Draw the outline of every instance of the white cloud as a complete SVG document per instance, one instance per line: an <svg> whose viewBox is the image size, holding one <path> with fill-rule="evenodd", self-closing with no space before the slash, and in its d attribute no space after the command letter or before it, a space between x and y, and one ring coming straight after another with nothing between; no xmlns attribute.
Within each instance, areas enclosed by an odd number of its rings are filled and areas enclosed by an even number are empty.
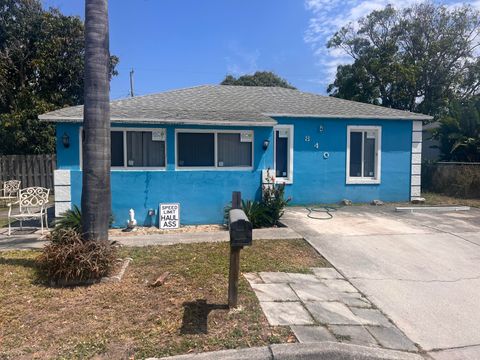
<svg viewBox="0 0 480 360"><path fill-rule="evenodd" d="M235 76L252 73L258 70L258 60L260 56L260 51L257 49L252 51L243 49L236 42L232 42L228 44L229 55L224 58L227 64L227 73Z"/></svg>
<svg viewBox="0 0 480 360"><path fill-rule="evenodd" d="M326 86L334 80L337 66L341 64L351 63L352 59L342 51L338 49L327 49L326 44L332 35L342 27L350 23L357 23L359 19L365 16L374 10L379 10L390 4L399 9L409 6L419 2L419 0L305 0L305 7L312 15L309 21L308 27L304 35L304 41L312 47L312 50L317 60L317 64L322 74L320 84ZM480 0L464 2L471 5L475 8L480 9ZM447 0L450 6L458 6L465 3L459 3L454 0Z"/></svg>

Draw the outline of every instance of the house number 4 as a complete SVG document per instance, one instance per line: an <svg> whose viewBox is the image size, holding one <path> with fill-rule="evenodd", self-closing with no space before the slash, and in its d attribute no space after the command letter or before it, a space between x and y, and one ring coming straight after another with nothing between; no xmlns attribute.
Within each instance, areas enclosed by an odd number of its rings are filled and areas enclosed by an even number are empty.
<svg viewBox="0 0 480 360"><path fill-rule="evenodd" d="M311 141L311 137L309 136L305 136L304 140L305 142L309 142ZM317 141L314 145L314 148L319 149L319 144Z"/></svg>

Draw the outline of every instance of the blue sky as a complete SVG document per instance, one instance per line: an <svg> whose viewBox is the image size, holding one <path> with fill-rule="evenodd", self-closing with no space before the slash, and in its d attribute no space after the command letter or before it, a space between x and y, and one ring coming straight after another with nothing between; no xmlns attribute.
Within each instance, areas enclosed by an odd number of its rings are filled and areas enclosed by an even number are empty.
<svg viewBox="0 0 480 360"><path fill-rule="evenodd" d="M111 53L120 57L119 71L120 75L112 80L111 99L127 96L129 91L129 71L133 68L135 72L135 91L138 95L203 84L217 84L228 74L238 75L259 70L272 70L302 90L323 94L334 74L337 64L350 60L339 52L328 52L325 47L328 37L341 26L389 3L399 6L413 4L412 0L226 0L110 0L110 23ZM58 7L64 14L84 16L84 0L42 0L45 7L52 6ZM468 2L480 9L480 0ZM455 0L442 2L448 5L458 4Z"/></svg>

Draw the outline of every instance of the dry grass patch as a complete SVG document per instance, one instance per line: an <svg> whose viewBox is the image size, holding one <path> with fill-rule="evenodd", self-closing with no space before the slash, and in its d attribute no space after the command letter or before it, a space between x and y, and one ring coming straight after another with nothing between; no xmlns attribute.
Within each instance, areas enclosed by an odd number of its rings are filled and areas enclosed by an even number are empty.
<svg viewBox="0 0 480 360"><path fill-rule="evenodd" d="M121 283L96 285L66 289L50 288L36 282L37 251L21 251L0 253L0 359L43 358L73 359L78 358L139 359L151 356L164 356L182 353L264 345L270 343L286 342L291 334L288 328L269 326L248 283L242 278L240 282L240 311L230 312L225 308L227 292L228 259L229 249L227 243L211 243L142 248L125 248L121 250L123 256L129 256L134 259ZM310 267L328 266L327 262L321 257L303 240L275 240L271 241L255 241L253 246L241 252L242 272L261 271L280 271L309 272ZM154 288L147 286L166 270L171 273L163 286Z"/></svg>
<svg viewBox="0 0 480 360"><path fill-rule="evenodd" d="M1 217L0 218L0 228L6 227L7 226L9 222L5 214L5 218Z"/></svg>
<svg viewBox="0 0 480 360"><path fill-rule="evenodd" d="M454 197L437 193L433 193L429 192L430 193L422 193L422 197L424 197L427 205L461 205L480 208L480 199L470 199Z"/></svg>

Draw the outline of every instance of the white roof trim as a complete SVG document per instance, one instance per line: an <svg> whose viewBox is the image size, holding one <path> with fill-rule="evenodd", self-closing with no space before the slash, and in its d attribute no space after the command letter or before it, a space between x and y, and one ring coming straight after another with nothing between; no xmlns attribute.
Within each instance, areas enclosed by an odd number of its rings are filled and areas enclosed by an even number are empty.
<svg viewBox="0 0 480 360"><path fill-rule="evenodd" d="M273 117L285 117L308 118L324 118L347 119L376 119L383 120L381 119L402 120L430 120L434 117L426 115L413 113L404 115L406 116L378 115L350 115L346 116L342 115L322 114L302 114L280 113L262 113L262 115Z"/></svg>
<svg viewBox="0 0 480 360"><path fill-rule="evenodd" d="M155 124L189 125L197 125L220 126L252 126L269 127L277 124L275 120L269 121L226 121L204 120L173 119L160 119L138 118L117 118L111 117L110 121L116 123ZM83 123L83 117L56 117L41 115L40 114L39 119L44 121L74 123Z"/></svg>

